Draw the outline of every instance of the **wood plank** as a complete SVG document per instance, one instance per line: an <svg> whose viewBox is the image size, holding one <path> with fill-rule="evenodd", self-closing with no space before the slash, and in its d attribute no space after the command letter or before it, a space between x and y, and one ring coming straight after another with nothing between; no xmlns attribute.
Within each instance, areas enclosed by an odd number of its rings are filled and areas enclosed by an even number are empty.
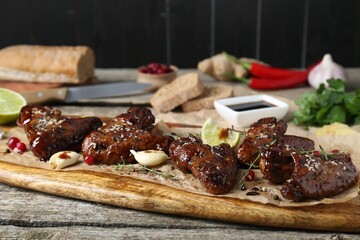
<svg viewBox="0 0 360 240"><path fill-rule="evenodd" d="M342 65L349 67L354 66L359 66L360 62L360 48L359 44L360 38L360 20L359 16L360 8L360 2L355 0L347 0L339 1L333 0L329 1L325 0L320 0L316 1L309 1L308 40L307 47L307 63L309 64L317 60L327 53L331 53L334 60Z"/></svg>
<svg viewBox="0 0 360 240"><path fill-rule="evenodd" d="M225 239L239 239L258 240L260 236L266 235L266 239L275 240L304 239L302 240L313 239L344 239L348 240L357 239L357 236L349 234L320 233L314 232L279 231L275 231L271 232L266 230L262 230L254 231L253 229L239 230L235 228L219 229L206 228L202 229L189 228L185 229L181 228L154 228L128 227L109 227L105 228L89 226L50 227L42 228L21 228L14 226L0 226L0 235L5 239L21 239L23 238L28 240L43 239L59 240L76 239L88 240L97 239L106 239L108 240L115 239L171 239L178 240L179 238L183 239L204 240L202 239L213 240L218 240L220 236Z"/></svg>
<svg viewBox="0 0 360 240"><path fill-rule="evenodd" d="M294 1L278 0L268 0L266 1L262 1L261 24L261 34L260 55L260 59L274 66L285 67L301 67L302 40L304 17L305 2L301 0Z"/></svg>
<svg viewBox="0 0 360 240"><path fill-rule="evenodd" d="M170 35L171 33L170 47L171 63L184 68L195 68L199 61L210 56L210 25L211 21L210 16L211 1L205 0L182 1L180 0L171 0L170 2Z"/></svg>
<svg viewBox="0 0 360 240"><path fill-rule="evenodd" d="M90 47L94 49L95 39L93 32L95 21L92 14L92 2L94 1L82 0L77 0L75 1L74 2L74 6L76 22L76 32L77 44L80 45L85 45Z"/></svg>
<svg viewBox="0 0 360 240"><path fill-rule="evenodd" d="M32 13L34 20L34 43L38 44L51 45L77 45L78 41L77 27L76 8L75 1L68 0L64 1L58 1L34 0L31 7Z"/></svg>
<svg viewBox="0 0 360 240"><path fill-rule="evenodd" d="M258 1L240 0L231 0L229 1L215 1L215 54L224 51L240 57L250 57L255 58L256 44L256 22L257 18L256 14Z"/></svg>
<svg viewBox="0 0 360 240"><path fill-rule="evenodd" d="M130 1L122 0L121 3L121 43L122 57L121 65L125 67L132 67L136 68L142 65L152 62L158 62L165 63L167 62L166 55L166 17L165 0L144 0Z"/></svg>
<svg viewBox="0 0 360 240"><path fill-rule="evenodd" d="M227 198L204 196L150 182L146 182L128 177L123 177L109 174L86 171L71 171L66 172L58 171L56 175L51 171L20 166L0 161L0 181L5 183L24 188L45 192L56 195L65 196L85 200L153 212L157 212L231 222L264 226L320 230L348 232L360 232L360 197L347 203L330 205L319 205L311 207L295 208L284 208Z"/></svg>
<svg viewBox="0 0 360 240"><path fill-rule="evenodd" d="M0 1L0 9L2 10L0 16L0 48L6 47L11 45L18 44L30 43L34 40L33 36L33 32L32 19L30 8L30 0L15 0L13 1Z"/></svg>
<svg viewBox="0 0 360 240"><path fill-rule="evenodd" d="M109 1L94 1L92 6L93 28L92 32L93 44L96 54L98 67L131 67L135 68L148 63L156 61L161 62L166 62L166 40L165 17L164 13L165 9L165 5L164 0L139 0L135 1L117 0Z"/></svg>
<svg viewBox="0 0 360 240"><path fill-rule="evenodd" d="M78 226L113 227L125 227L129 228L134 227L153 228L172 228L185 229L192 228L196 229L235 228L235 226L238 230L250 228L247 226L221 222L202 220L191 218L174 216L165 214L141 211L109 205L56 196L44 193L36 192L30 190L22 189L0 183L0 190L1 194L0 201L0 225L5 225L9 224L19 226L27 227Z"/></svg>

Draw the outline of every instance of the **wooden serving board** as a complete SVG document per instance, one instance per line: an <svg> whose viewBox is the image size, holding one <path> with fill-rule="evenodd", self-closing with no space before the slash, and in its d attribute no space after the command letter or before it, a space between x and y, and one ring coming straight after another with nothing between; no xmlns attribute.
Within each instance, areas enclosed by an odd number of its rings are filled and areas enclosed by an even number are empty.
<svg viewBox="0 0 360 240"><path fill-rule="evenodd" d="M360 197L346 203L329 205L318 205L310 207L285 208L228 198L207 196L197 194L146 181L111 174L87 171L55 171L47 170L21 166L0 161L0 182L5 183L19 187L62 196L141 210L179 215L231 222L275 227L348 232L360 232Z"/></svg>
<svg viewBox="0 0 360 240"><path fill-rule="evenodd" d="M309 207L279 207L274 205L258 203L220 196L209 196L198 194L143 180L106 173L82 170L70 171L59 171L35 168L5 162L0 160L0 182L6 183L15 186L56 195L135 209L216 220L239 223L273 227L331 231L346 232L360 232L360 196L348 202L328 205L322 204ZM6 132L15 126L0 126Z"/></svg>

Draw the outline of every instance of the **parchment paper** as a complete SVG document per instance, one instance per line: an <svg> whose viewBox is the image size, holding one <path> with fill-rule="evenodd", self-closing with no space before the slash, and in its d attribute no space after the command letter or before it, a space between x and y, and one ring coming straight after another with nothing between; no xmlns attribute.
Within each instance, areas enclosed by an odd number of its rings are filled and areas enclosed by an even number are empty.
<svg viewBox="0 0 360 240"><path fill-rule="evenodd" d="M176 188L182 189L204 195L211 195L207 193L198 180L190 174L185 174L175 168L170 159L164 164L153 169L161 171L161 174L156 174L143 169L140 165L96 166L90 166L82 162L62 170L52 170L48 163L42 162L29 151L21 155L13 153L5 153L7 139L0 140L0 159L7 162L19 164L25 166L47 169L55 172L57 171L88 170L106 172L110 174L123 175L163 184ZM358 185L344 193L331 198L320 201L308 201L300 203L296 203L282 198L280 192L281 186L272 184L262 178L262 174L258 170L254 170L256 174L255 181L244 181L247 190L242 191L240 183L228 194L217 196L213 195L215 197L226 197L242 199L261 203L265 204L268 203L284 207L296 207L316 205L321 203L326 204L345 202L358 196ZM326 150L338 149L350 153L355 165L360 169L360 148L357 147L357 143L360 142L360 133L347 136L330 136L316 137L316 128L312 128L305 130L295 126L290 122L287 133L310 138L314 140L317 146L320 145ZM176 123L196 125L201 126L204 121L210 116L223 126L229 126L229 124L218 115L215 110L202 110L198 112L186 113L178 113L174 112L156 115L158 126L167 132L172 132L183 136L189 133L200 134L200 128L184 128L175 127L170 129L165 127L162 121ZM17 136L23 141L28 143L23 129L17 127L8 132L8 137ZM245 195L249 192L252 192L255 187L259 189L259 195L253 196ZM239 179L243 176L245 170L239 170Z"/></svg>

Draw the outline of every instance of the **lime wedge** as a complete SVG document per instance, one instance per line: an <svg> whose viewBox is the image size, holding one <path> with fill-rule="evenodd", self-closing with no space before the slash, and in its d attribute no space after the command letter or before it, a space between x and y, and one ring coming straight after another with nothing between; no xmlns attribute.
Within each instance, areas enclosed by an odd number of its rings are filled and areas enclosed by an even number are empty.
<svg viewBox="0 0 360 240"><path fill-rule="evenodd" d="M15 121L18 117L20 113L21 108L25 105L26 105L26 100L18 93L4 88L0 88L0 124L10 123L11 122Z"/></svg>
<svg viewBox="0 0 360 240"><path fill-rule="evenodd" d="M232 129L228 128L223 128L217 125L217 124L213 119L209 118L204 122L204 123L202 127L201 136L203 142L210 145L211 146L216 146L221 144L222 143L227 143L233 148L237 145L240 139L241 135L241 133Z"/></svg>

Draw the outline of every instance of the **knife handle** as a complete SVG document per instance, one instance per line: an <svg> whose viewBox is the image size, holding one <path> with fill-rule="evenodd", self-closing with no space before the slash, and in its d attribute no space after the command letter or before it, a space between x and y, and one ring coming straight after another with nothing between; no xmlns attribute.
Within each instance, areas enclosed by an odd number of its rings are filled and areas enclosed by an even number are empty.
<svg viewBox="0 0 360 240"><path fill-rule="evenodd" d="M46 89L42 90L32 91L23 92L21 93L26 100L28 104L38 104L50 101L64 101L67 93L67 89L68 88L65 87L61 88Z"/></svg>

